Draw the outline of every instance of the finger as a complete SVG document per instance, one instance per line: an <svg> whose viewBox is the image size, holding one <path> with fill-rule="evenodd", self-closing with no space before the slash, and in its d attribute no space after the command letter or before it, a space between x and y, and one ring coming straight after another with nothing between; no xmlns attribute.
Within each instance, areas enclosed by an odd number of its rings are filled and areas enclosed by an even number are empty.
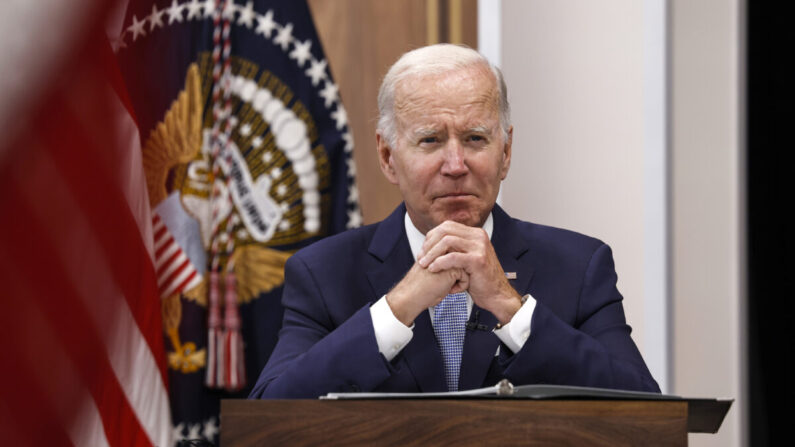
<svg viewBox="0 0 795 447"><path fill-rule="evenodd" d="M434 259L432 263L427 266L427 271L434 273L455 269L460 269L469 274L474 272L472 258L473 260L473 255L469 253L455 252L450 252Z"/></svg>
<svg viewBox="0 0 795 447"><path fill-rule="evenodd" d="M481 232L485 233L482 229L471 227L452 221L446 221L426 233L426 238L423 244L421 252L427 252L429 248L436 244L441 239L445 236L448 235L456 236L469 239L477 237L477 233Z"/></svg>
<svg viewBox="0 0 795 447"><path fill-rule="evenodd" d="M466 291L468 287L457 282L453 286L449 291L448 294L454 294L464 292Z"/></svg>
<svg viewBox="0 0 795 447"><path fill-rule="evenodd" d="M417 305L423 309L435 304L443 298L456 283L463 280L468 287L468 278L462 270L454 269L433 273L415 264L401 281L390 292L402 310L408 310L411 315L415 315ZM403 303L401 297L411 297L410 303Z"/></svg>
<svg viewBox="0 0 795 447"><path fill-rule="evenodd" d="M421 266L425 267L432 262L435 258L448 252L455 251L467 252L482 251L485 249L485 245L490 243L488 235L483 229L471 227L452 221L446 221L429 231L418 256L418 260Z"/></svg>
<svg viewBox="0 0 795 447"><path fill-rule="evenodd" d="M452 294L453 293L458 293L467 291L469 288L469 276L465 274L463 278L455 283L453 285L448 293Z"/></svg>
<svg viewBox="0 0 795 447"><path fill-rule="evenodd" d="M445 235L443 238L439 239L437 243L430 247L424 255L417 260L422 267L426 267L439 257L450 252L458 252L467 253L480 251L479 242L469 239L451 235Z"/></svg>

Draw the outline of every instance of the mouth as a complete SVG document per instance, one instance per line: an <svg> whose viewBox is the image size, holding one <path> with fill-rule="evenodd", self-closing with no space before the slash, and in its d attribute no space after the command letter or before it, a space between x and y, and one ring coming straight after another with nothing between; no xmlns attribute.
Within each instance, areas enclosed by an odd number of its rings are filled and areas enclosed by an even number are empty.
<svg viewBox="0 0 795 447"><path fill-rule="evenodd" d="M452 199L461 198L472 197L475 195L470 193L462 192L452 192L450 193L446 193L438 195L437 198L442 199Z"/></svg>

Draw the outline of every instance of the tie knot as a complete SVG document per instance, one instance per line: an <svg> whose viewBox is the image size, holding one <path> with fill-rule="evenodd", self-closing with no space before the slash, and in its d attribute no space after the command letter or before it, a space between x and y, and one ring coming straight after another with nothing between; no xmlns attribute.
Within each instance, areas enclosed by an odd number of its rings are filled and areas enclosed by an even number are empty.
<svg viewBox="0 0 795 447"><path fill-rule="evenodd" d="M445 308L448 308L452 305L458 306L462 302L466 303L466 292L458 292L460 293L449 294L444 297L438 304L434 306L434 311L444 311Z"/></svg>

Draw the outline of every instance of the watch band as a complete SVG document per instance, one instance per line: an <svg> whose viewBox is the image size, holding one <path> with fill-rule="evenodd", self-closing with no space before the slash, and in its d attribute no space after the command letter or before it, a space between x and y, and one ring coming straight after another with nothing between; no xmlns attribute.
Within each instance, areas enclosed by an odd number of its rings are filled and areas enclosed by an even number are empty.
<svg viewBox="0 0 795 447"><path fill-rule="evenodd" d="M526 294L520 298L521 304L522 306L526 303L530 296L530 294ZM493 331L501 329L504 325L503 324L498 322L496 326L494 327Z"/></svg>

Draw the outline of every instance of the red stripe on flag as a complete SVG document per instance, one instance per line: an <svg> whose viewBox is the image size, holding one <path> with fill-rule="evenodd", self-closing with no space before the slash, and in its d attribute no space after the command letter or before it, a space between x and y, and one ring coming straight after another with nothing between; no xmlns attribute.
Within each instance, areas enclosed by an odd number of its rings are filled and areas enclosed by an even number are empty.
<svg viewBox="0 0 795 447"><path fill-rule="evenodd" d="M154 238L155 241L158 241L168 230L166 226L164 224L163 227L155 233Z"/></svg>
<svg viewBox="0 0 795 447"><path fill-rule="evenodd" d="M197 275L197 271L194 269L188 276L175 290L175 292L182 292L185 288Z"/></svg>
<svg viewBox="0 0 795 447"><path fill-rule="evenodd" d="M35 352L23 351L24 341L9 337L9 342L21 345L1 352L19 354L1 368L12 376L7 382L18 389L2 395L1 415L9 396L31 392L15 411L23 421L19 424L36 432L54 432L55 445L68 444L74 425L57 421L67 411L90 403L93 416L101 418L101 427L110 445L151 445L149 435L165 446L169 433L167 409L163 386L167 378L160 315L160 305L150 251L151 233L145 186L140 166L130 166L129 161L140 159L133 141L124 142L121 129L129 131L135 118L102 26L107 12L116 7L115 2L96 2L97 6L84 4L86 20L80 28L78 44L62 51L63 60L49 77L54 82L38 87L34 112L17 118L25 124L15 141L0 142L0 209L5 210L0 223L0 254L7 263L13 262L16 274L11 276L10 270L0 271L0 284L20 282L27 291L10 299L26 299L42 311L36 317L39 327L30 327L25 334L36 334L38 329L51 332L57 339L52 351ZM61 362L74 366L68 381L86 388L78 390L84 400L67 401L69 384L59 384L55 393L50 385L61 376L48 368L53 368L52 355L58 345ZM135 336L134 343L124 344L115 339L110 347L102 337L110 337L114 327L105 323L121 321L126 332ZM146 376L129 378L124 363L144 357ZM69 204L51 202L53 189L70 198ZM51 174L58 167L57 181L45 176L35 177L47 169L30 169L46 165ZM13 305L3 308L3 318L20 318ZM83 247L94 256L85 264L81 249L66 253L74 247ZM124 107L129 115L121 128L115 120ZM142 404L140 389L151 391L152 399ZM110 305L107 320L97 316L98 309ZM52 411L37 408L48 399L55 403ZM29 415L23 405L33 405L37 413ZM140 384L132 382L145 377L148 381ZM31 389L21 387L32 380ZM90 241L81 245L76 239Z"/></svg>
<svg viewBox="0 0 795 447"><path fill-rule="evenodd" d="M163 254L171 245L176 243L175 242L172 236L170 234L168 239L160 248L155 251L155 260L159 259Z"/></svg>
<svg viewBox="0 0 795 447"><path fill-rule="evenodd" d="M121 163L112 157L112 151L94 141L113 141L113 136L102 135L89 137L96 129L85 129L83 122L91 116L79 119L73 114L67 112L75 107L74 100L60 95L53 95L50 105L53 109L63 111L58 120L48 119L38 120L44 128L41 133L45 138L46 148L58 166L107 257L114 260L109 266L115 283L119 286L146 341L159 363L163 382L167 384L167 375L160 312L160 300L154 270L139 229L116 178L111 174L122 170ZM69 135L68 141L63 139L62 135Z"/></svg>
<svg viewBox="0 0 795 447"><path fill-rule="evenodd" d="M190 265L190 260L186 258L184 262L177 267L174 272L172 272L164 282L164 289L168 285L172 283L185 268Z"/></svg>
<svg viewBox="0 0 795 447"><path fill-rule="evenodd" d="M73 286L72 279L66 274L65 267L51 256L42 256L37 251L28 249L29 244L52 246L58 243L49 238L49 231L41 226L28 204L20 200L21 192L15 190L17 185L11 184L10 206L15 210L15 218L6 223L9 239L7 247L11 257L19 267L22 280L29 284L33 294L40 302L43 315L61 338L66 353L72 360L83 382L94 398L100 413L107 438L111 446L151 446L152 444L127 400L110 364L101 334L97 333L89 312L85 309L84 300ZM47 271L48 281L40 281L40 271ZM57 290L58 299L47 299ZM102 299L123 299L120 297L102 297ZM32 236L37 240L24 240Z"/></svg>
<svg viewBox="0 0 795 447"><path fill-rule="evenodd" d="M160 278L163 274L171 265L183 252L178 248L161 266L156 273L157 277Z"/></svg>

